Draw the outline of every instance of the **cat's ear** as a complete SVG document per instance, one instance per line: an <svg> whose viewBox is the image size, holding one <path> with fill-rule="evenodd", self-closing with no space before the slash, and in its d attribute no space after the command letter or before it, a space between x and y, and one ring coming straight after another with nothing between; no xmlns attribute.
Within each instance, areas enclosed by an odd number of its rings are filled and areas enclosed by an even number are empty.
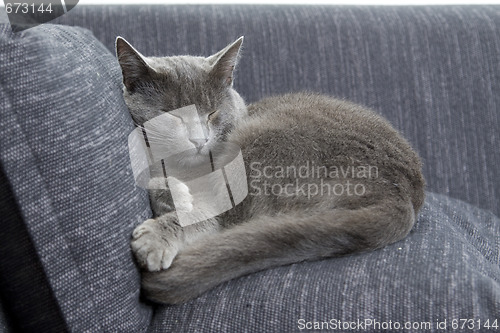
<svg viewBox="0 0 500 333"><path fill-rule="evenodd" d="M128 91L133 92L139 82L148 78L150 73L150 68L146 62L143 55L142 55L123 38L119 36L116 39L116 55L122 70L123 83Z"/></svg>
<svg viewBox="0 0 500 333"><path fill-rule="evenodd" d="M244 37L242 36L222 50L208 58L213 64L211 75L216 79L223 83L222 84L226 86L230 86L233 82L233 72L238 60L241 47Z"/></svg>

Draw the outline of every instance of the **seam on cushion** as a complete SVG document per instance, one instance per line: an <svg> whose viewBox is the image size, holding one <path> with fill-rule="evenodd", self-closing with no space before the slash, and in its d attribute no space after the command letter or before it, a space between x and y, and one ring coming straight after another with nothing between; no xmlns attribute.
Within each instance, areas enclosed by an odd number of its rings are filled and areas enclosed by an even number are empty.
<svg viewBox="0 0 500 333"><path fill-rule="evenodd" d="M48 265L42 258L39 251L45 247L40 245L32 226L30 223L25 223L30 236L33 242L51 289L59 303L62 300L71 301L71 297L66 289L60 291L57 287L57 276L51 276L47 271L46 266L51 266L54 259L48 261ZM4 94L8 102L4 104L10 106L14 123L17 125L20 134L14 136L21 138L22 145L30 149L26 153L31 159L35 160L24 130L17 120L18 114L13 108L11 100L12 98L6 85L4 76L0 76L0 89ZM55 221L57 225L57 229L61 230L61 223L52 205L52 199L46 187L46 181L42 176L37 164L32 167L36 170L36 177L40 181L41 185L40 189L43 193L42 197L48 198L48 202L43 203L51 213L50 215ZM70 259L73 263L83 285L86 285L86 290L90 290L90 284L87 277L77 264L74 254L65 235L61 232L59 237L62 241L68 252ZM61 311L65 314L65 319L73 330L82 325L82 321L74 311L78 307L68 306L60 306ZM11 182L12 186L12 191L19 206L20 210L25 222L30 220L27 216L25 211L26 207L21 203L23 195L19 195L20 189ZM94 314L90 317L99 318L98 328L101 332L103 329L101 316L97 315L97 307L94 298L90 297L88 293L81 292L80 296L85 296L85 298L91 302ZM0 155L6 176L10 179L10 168L8 167L9 161L3 159L6 148L2 146L1 141L6 142L6 140L0 140ZM85 327L86 330L90 329L95 330L96 320L85 323L86 324L92 323L92 327ZM20 170L19 166L14 166L13 170ZM48 249L47 254L52 255ZM4 136L2 130L0 136ZM8 51L2 53L6 55ZM9 39L9 37L0 39ZM76 289L73 287L68 289Z"/></svg>
<svg viewBox="0 0 500 333"><path fill-rule="evenodd" d="M23 219L20 207L16 200L12 189L12 185L5 173L0 160L0 200L5 206L1 207L2 213L8 216L4 230L9 232L1 237L6 238L2 240L10 249L2 247L2 256L9 258L10 263L0 264L1 270L0 279L3 287L0 291L2 299L9 308L4 307L4 314L9 316L7 319L15 330L39 330L41 326L45 330L68 332L68 327L54 292L49 282L41 260L36 250L33 240ZM17 270L12 278L11 265L13 261L25 265ZM20 274L24 268L25 272L29 266L30 276L23 274L18 279L14 277ZM30 289L29 295L24 292L25 289ZM40 315L33 318L33 313ZM32 287L37 286L35 291ZM30 296L28 300L26 296Z"/></svg>

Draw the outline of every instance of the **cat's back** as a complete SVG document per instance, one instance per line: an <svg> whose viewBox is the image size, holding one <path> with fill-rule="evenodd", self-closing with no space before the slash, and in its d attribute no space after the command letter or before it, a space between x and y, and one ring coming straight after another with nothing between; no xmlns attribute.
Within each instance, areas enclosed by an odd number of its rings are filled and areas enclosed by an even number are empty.
<svg viewBox="0 0 500 333"><path fill-rule="evenodd" d="M345 161L349 163L377 166L381 172L386 175L389 182L399 182L403 176L419 194L413 201L418 208L422 203L424 182L421 172L420 158L410 145L388 121L371 110L351 102L313 93L295 93L266 98L250 105L248 109L249 115L239 123L230 135L229 140L240 146L246 163L257 161L273 165L280 163L300 165L309 161L337 166Z"/></svg>
<svg viewBox="0 0 500 333"><path fill-rule="evenodd" d="M374 112L366 108L348 101L312 93L294 93L265 98L248 106L249 115L240 122L232 134L231 139L243 146L247 146L258 137L266 137L274 141L281 137L285 138L292 145L300 145L305 139L318 145L323 149L340 153L355 153L344 149L361 148L374 149L375 145L381 150L392 149L409 145L386 120Z"/></svg>

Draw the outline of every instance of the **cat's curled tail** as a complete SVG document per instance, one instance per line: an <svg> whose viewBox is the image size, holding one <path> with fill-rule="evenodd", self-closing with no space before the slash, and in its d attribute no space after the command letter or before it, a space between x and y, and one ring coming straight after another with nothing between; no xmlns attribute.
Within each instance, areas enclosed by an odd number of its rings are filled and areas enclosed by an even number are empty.
<svg viewBox="0 0 500 333"><path fill-rule="evenodd" d="M174 259L172 265L164 271L143 273L143 290L147 298L160 303L175 304L184 302L198 296L208 290L225 281L244 275L272 267L308 260L339 256L378 248L397 241L406 236L415 222L415 212L412 202L399 197L392 200L384 200L365 207L354 209L339 208L311 214L280 214L273 216L260 216L217 233L210 234L181 250Z"/></svg>

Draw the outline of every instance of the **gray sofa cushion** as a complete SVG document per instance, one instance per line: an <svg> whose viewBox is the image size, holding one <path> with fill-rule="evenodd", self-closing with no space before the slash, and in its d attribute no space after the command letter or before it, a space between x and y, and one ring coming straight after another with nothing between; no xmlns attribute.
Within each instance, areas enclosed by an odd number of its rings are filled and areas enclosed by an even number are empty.
<svg viewBox="0 0 500 333"><path fill-rule="evenodd" d="M228 282L185 305L153 307L139 300L139 276L129 249L130 235L134 227L150 215L146 194L135 188L127 152L127 136L134 127L121 97L120 71L114 56L87 31L79 28L46 25L13 35L5 24L0 25L0 160L52 291L68 327L73 331L193 331L298 331L300 323L313 321L373 319L380 321L430 321L434 327L437 320L446 320L449 329L453 319L466 318L493 321L500 312L500 220L492 214L448 197L430 193L416 227L406 240L375 252L342 258L281 267ZM349 20L340 17L336 8L331 11L290 7L278 15L274 7L254 8L261 15L245 21L236 7L224 7L233 12L233 20L244 20L239 26L254 32L254 45L247 43L247 60L243 59L237 81L258 95L293 86L294 74L286 74L271 46L275 40L257 32L294 28L300 16L312 23L301 27L322 40L327 55L339 45L346 46L336 51L354 53L364 48L362 40L327 39L333 29L349 29ZM449 163L450 168L438 169L449 176L458 174L454 160L465 161L478 152L462 152L460 144L447 148L448 139L456 137L465 138L465 148L482 147L487 150L499 141L493 130L497 120L491 114L497 96L487 90L473 91L489 101L485 109L474 104L474 112L485 112L478 125L484 127L483 132L464 118L471 109L457 105L458 119L447 108L416 114L427 99L408 101L408 108L383 109L395 124L415 135L426 132L423 138L413 137L414 143L433 146L424 156L429 173L429 163ZM160 15L163 7L144 7L143 12L134 12L138 7L79 7L67 14L68 21L81 15L100 28L100 35L112 34L109 23L135 32L133 22L144 22L140 15ZM486 180L493 189L484 196L496 194L495 171L488 169L498 156L482 155L473 172L485 167L488 173L459 180L467 184L466 193L479 193ZM340 84L359 79L357 75L383 75L375 70L365 70L361 57L348 60L341 52L336 59L342 63L340 71L358 67L358 74L343 74ZM177 25L196 35L189 26L200 12L222 22L219 11L206 10L214 7L176 7L175 15L192 17L191 21L176 21ZM199 52L206 54L227 43L234 31L229 26L210 36L216 42L203 44ZM320 79L303 81L306 87L331 90L335 73L316 69ZM399 28L403 17L415 15L423 20L422 12L414 9L405 13L390 8L385 27L395 36L388 22ZM396 91L396 97L377 85L370 86L384 98L374 100L394 103L407 101L408 87ZM191 38L182 38L166 33L159 38L172 38L173 53L183 52ZM312 14L324 19L337 18L337 25L329 26L327 34L318 28ZM163 44L155 40L152 44L136 35L139 50L157 48ZM293 68L300 70L305 61L296 51L288 56ZM245 76L260 73L266 68L256 89L245 81ZM352 87L354 99L373 95L347 83L346 92ZM363 17L373 10L345 8L351 17ZM321 56L310 58L309 69L322 68L321 61L331 61ZM460 50L468 54L475 40L472 33ZM400 69L406 67L405 59L415 66L424 66L419 60L415 63L402 56ZM494 68L487 68L492 73L487 84L495 88ZM97 18L106 11L114 17L102 22ZM372 35L362 28L368 41L387 35ZM155 34L160 27L153 25L143 35ZM411 28L401 28L415 39L419 39ZM291 35L283 47L285 51L294 43ZM441 77L429 69L423 77ZM493 15L477 10L475 18ZM295 47L309 47L306 38ZM441 152L447 149L455 150L445 158ZM435 135L444 135L446 140L437 142ZM489 30L478 23L471 28ZM443 18L456 23L457 16ZM402 78L414 75L403 71ZM416 93L424 86L415 85ZM362 19L353 20L363 26ZM396 71L390 74L397 81Z"/></svg>
<svg viewBox="0 0 500 333"><path fill-rule="evenodd" d="M49 332L64 331L66 327L65 321L57 301L53 295L48 279L41 264L27 227L23 219L20 208L15 199L10 182L5 173L0 162L0 215L1 219L0 238L0 297L5 316L0 316L0 332L6 331L8 326L11 330L27 332L44 331Z"/></svg>
<svg viewBox="0 0 500 333"><path fill-rule="evenodd" d="M3 307L1 303L0 304L0 332L5 333L3 332L8 332L11 330L12 330L7 321L7 319L5 316Z"/></svg>
<svg viewBox="0 0 500 333"><path fill-rule="evenodd" d="M56 21L60 23L87 27L112 51L115 35L122 35L145 55L194 54L209 55L240 36L245 35L242 57L235 81L236 89L250 102L268 95L299 90L313 90L348 99L370 106L385 116L412 142L423 158L425 175L429 190L449 195L500 214L500 156L498 149L500 142L499 128L500 80L500 6L304 6L242 5L164 6L142 5L138 6L78 6Z"/></svg>
<svg viewBox="0 0 500 333"><path fill-rule="evenodd" d="M0 161L11 186L28 231L66 323L74 331L142 331L149 325L152 309L139 301L140 277L132 259L129 242L133 227L151 215L146 193L135 187L127 150L127 136L134 128L121 94L121 74L115 57L85 29L46 25L13 34L7 24L0 24ZM31 295L27 292L24 302L29 302ZM33 287L32 293L40 292Z"/></svg>
<svg viewBox="0 0 500 333"><path fill-rule="evenodd" d="M495 319L500 330L500 220L494 215L465 203L442 195L428 193L424 207L415 227L406 239L377 251L353 256L291 265L265 271L227 282L202 296L184 305L160 307L153 319L152 332L297 332L312 331L304 325L315 325L307 322L338 320L350 323L355 322L354 330L345 327L336 331L364 331L370 332L398 331L397 326L357 326L359 321L369 320L378 321L379 325L388 325L391 320L394 325L430 323L431 332L453 331L454 319L474 319L475 331L486 331L484 326L479 330L478 324L484 325L488 319L491 326ZM436 323L446 321L446 330L439 330Z"/></svg>

